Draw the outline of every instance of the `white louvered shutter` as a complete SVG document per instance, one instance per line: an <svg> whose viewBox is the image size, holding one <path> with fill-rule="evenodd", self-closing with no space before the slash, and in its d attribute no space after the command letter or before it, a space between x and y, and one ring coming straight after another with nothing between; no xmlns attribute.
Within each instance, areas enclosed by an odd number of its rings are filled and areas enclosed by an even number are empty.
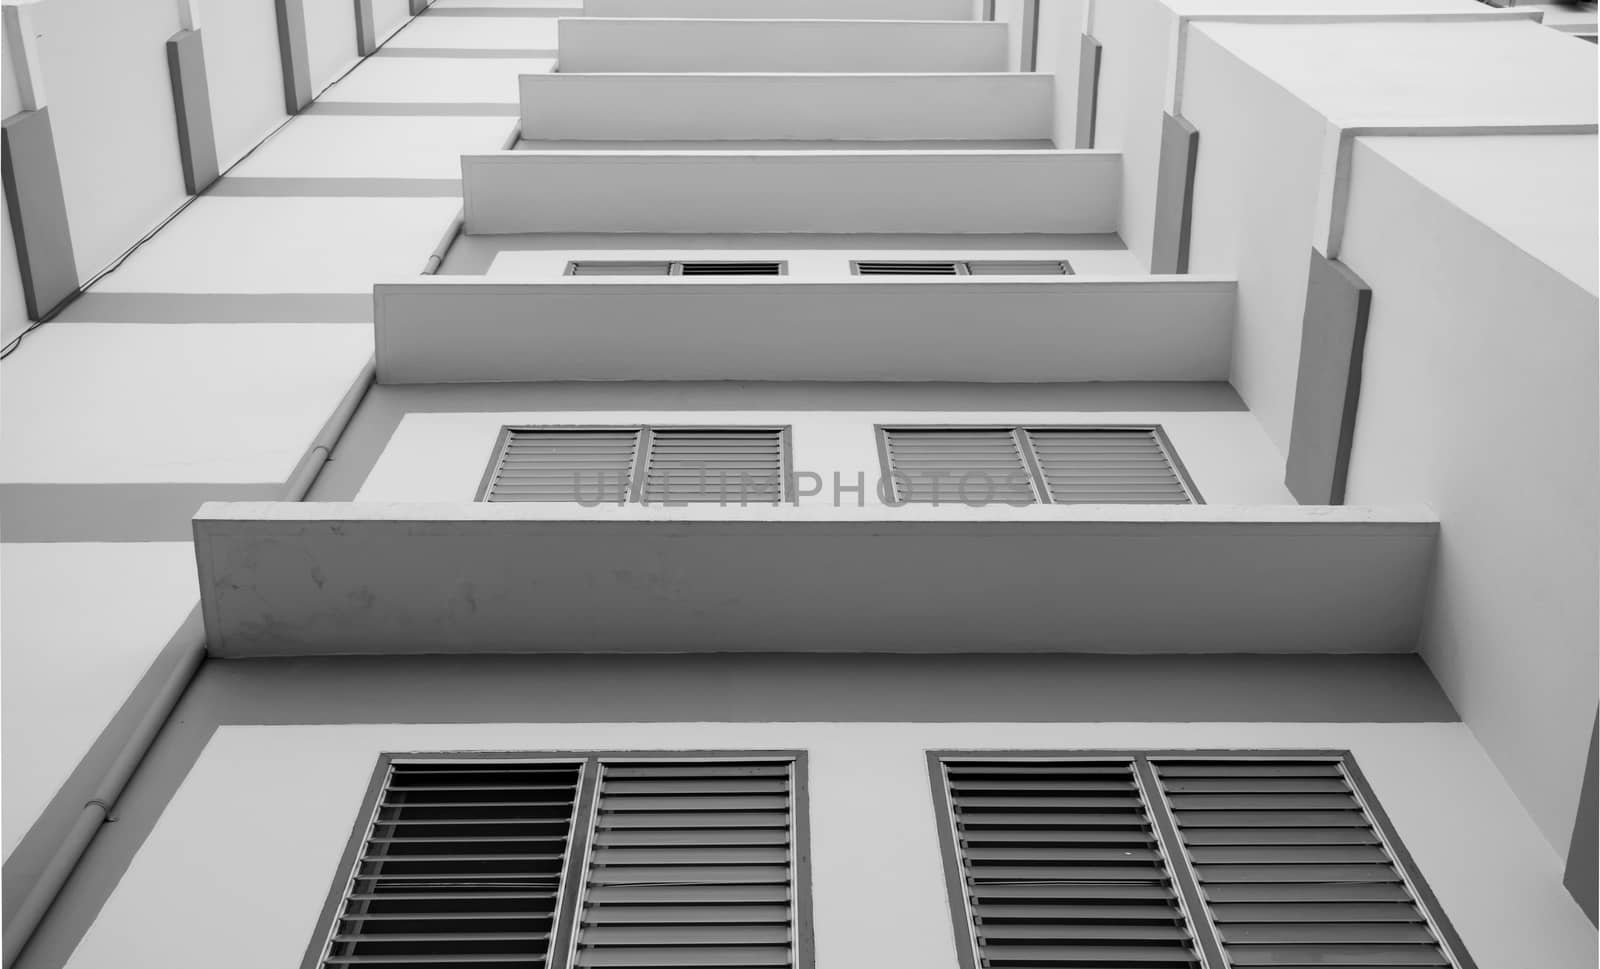
<svg viewBox="0 0 1600 969"><path fill-rule="evenodd" d="M469 964L511 969L545 969L549 960L558 896L573 825L581 763L474 761L393 765L339 911L321 965L330 969L432 969Z"/></svg>
<svg viewBox="0 0 1600 969"><path fill-rule="evenodd" d="M648 439L642 500L652 503L680 502L771 503L783 498L784 455L781 429L742 428L684 429L651 429Z"/></svg>
<svg viewBox="0 0 1600 969"><path fill-rule="evenodd" d="M579 914L574 967L626 966L641 969L680 967L783 967L796 965L796 876L794 763L787 761L719 761L697 763L678 761L603 762L601 769L590 862Z"/></svg>
<svg viewBox="0 0 1600 969"><path fill-rule="evenodd" d="M1035 457L1050 501L1059 504L1084 503L1192 503L1192 498L1154 431L1149 429L1029 428L1025 435Z"/></svg>
<svg viewBox="0 0 1600 969"><path fill-rule="evenodd" d="M1443 967L1452 965L1337 761L1193 760L1151 759L1229 961L1233 967Z"/></svg>
<svg viewBox="0 0 1600 969"><path fill-rule="evenodd" d="M895 501L981 504L994 503L1026 504L1038 500L1018 437L1012 429L974 428L941 429L887 428L882 431L889 478Z"/></svg>
<svg viewBox="0 0 1600 969"><path fill-rule="evenodd" d="M990 761L946 760L943 766L966 905L979 966L995 968L1024 967L1183 969L1200 966L1196 949L1130 761Z"/></svg>
<svg viewBox="0 0 1600 969"><path fill-rule="evenodd" d="M855 266L857 275L927 275L952 276L960 274L957 263L952 261L856 261Z"/></svg>
<svg viewBox="0 0 1600 969"><path fill-rule="evenodd" d="M620 502L630 493L640 431L632 429L577 428L569 429L509 429L483 498L488 501L563 501Z"/></svg>
<svg viewBox="0 0 1600 969"><path fill-rule="evenodd" d="M1072 270L1067 262L1060 260L974 260L964 263L968 275L979 276L1048 275L1064 275L1071 274Z"/></svg>
<svg viewBox="0 0 1600 969"><path fill-rule="evenodd" d="M665 261L576 261L569 264L568 275L585 276L665 276L671 274L672 263Z"/></svg>

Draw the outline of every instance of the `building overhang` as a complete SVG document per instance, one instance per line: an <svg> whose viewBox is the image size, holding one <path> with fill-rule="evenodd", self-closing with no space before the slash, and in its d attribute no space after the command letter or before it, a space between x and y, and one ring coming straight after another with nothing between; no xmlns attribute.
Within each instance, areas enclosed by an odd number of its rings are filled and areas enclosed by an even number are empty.
<svg viewBox="0 0 1600 969"><path fill-rule="evenodd" d="M805 281L774 278L637 280L585 277L539 283L437 276L375 286L375 327L379 382L388 383L581 380L770 380L1048 382L1124 380L1226 380L1229 373L1237 283L1218 277L855 278L844 281Z"/></svg>
<svg viewBox="0 0 1600 969"><path fill-rule="evenodd" d="M1414 651L1439 527L1429 510L1336 506L954 506L856 507L847 494L844 505L823 508L542 504L208 503L193 523L209 651L224 657L355 654L723 651L1222 653L1369 653Z"/></svg>

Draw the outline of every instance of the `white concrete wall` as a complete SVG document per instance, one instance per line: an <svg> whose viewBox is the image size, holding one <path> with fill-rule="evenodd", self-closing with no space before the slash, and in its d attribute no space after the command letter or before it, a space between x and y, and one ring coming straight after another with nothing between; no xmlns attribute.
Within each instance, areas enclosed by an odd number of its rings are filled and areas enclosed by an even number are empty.
<svg viewBox="0 0 1600 969"><path fill-rule="evenodd" d="M1592 137L1563 139L1587 158L1572 165L1576 177L1562 177L1559 166L1538 163L1540 139L1483 139L1506 144L1477 146L1454 138L1361 140L1354 151L1349 219L1341 259L1374 289L1347 497L1352 502L1427 501L1443 520L1436 596L1421 644L1424 656L1457 707L1556 849L1564 852L1570 837L1596 699L1596 653L1600 472L1596 410L1595 153ZM1570 254L1591 276L1584 286L1507 241L1504 234L1415 180L1443 165L1478 189L1513 200L1528 189L1571 212L1567 220L1589 226ZM1546 176L1531 181L1499 178L1493 168L1519 156ZM1560 238L1560 222L1542 217L1550 235Z"/></svg>
<svg viewBox="0 0 1600 969"><path fill-rule="evenodd" d="M1083 33L1089 0L1041 0L1039 11L1038 72L1051 76L1054 90L1053 135L1057 148L1075 148L1079 93L1078 88Z"/></svg>
<svg viewBox="0 0 1600 969"><path fill-rule="evenodd" d="M306 27L306 39L312 91L318 93L349 68L358 58L354 3L349 0L310 0L304 4Z"/></svg>
<svg viewBox="0 0 1600 969"><path fill-rule="evenodd" d="M410 16L410 0L372 0L374 19L375 40L380 44L404 24Z"/></svg>
<svg viewBox="0 0 1600 969"><path fill-rule="evenodd" d="M265 0L199 0L197 7L202 38L218 159L224 170L246 152L286 117L274 4Z"/></svg>
<svg viewBox="0 0 1600 969"><path fill-rule="evenodd" d="M497 280L512 281L548 280L563 277L570 261L782 261L787 277L794 280L813 279L849 280L853 275L851 261L1052 260L1066 261L1076 275L1133 276L1142 275L1124 249L1061 249L1044 246L1009 249L962 249L959 237L953 237L950 249L883 249L879 248L833 249L781 248L783 242L802 247L808 242L803 236L786 239L780 234L761 235L761 241L774 243L773 248L710 249L670 248L609 249L560 248L543 250L505 250L494 257L487 274Z"/></svg>
<svg viewBox="0 0 1600 969"><path fill-rule="evenodd" d="M180 29L177 4L170 0L48 0L32 8L76 262L80 278L98 271L177 207L184 197L165 41Z"/></svg>
<svg viewBox="0 0 1600 969"><path fill-rule="evenodd" d="M882 470L874 425L986 424L1014 425L1129 424L1160 425L1204 500L1219 505L1296 504L1281 482L1276 453L1247 412L1088 411L1078 412L889 411L859 412L765 410L697 412L664 408L645 411L582 411L499 413L407 414L356 498L373 502L472 501L490 463L501 427L509 425L646 424L790 426L793 470L815 474L821 480L820 493L799 500L806 507L857 503L854 493L838 499L833 490L834 474L847 487L866 480L865 504L886 508L875 491Z"/></svg>
<svg viewBox="0 0 1600 969"><path fill-rule="evenodd" d="M1316 112L1197 33L1190 39L1183 114L1202 132L1195 182L1189 271L1237 274L1240 288L1231 380L1282 453L1287 453L1292 418L1307 274L1316 223L1326 124ZM1124 239L1132 246L1130 226L1124 224Z"/></svg>
<svg viewBox="0 0 1600 969"><path fill-rule="evenodd" d="M0 194L0 343L8 342L28 326L27 311L21 281L20 271L9 213L9 206Z"/></svg>
<svg viewBox="0 0 1600 969"><path fill-rule="evenodd" d="M827 969L955 969L957 961L924 753L927 749L1281 748L1350 748L1390 819L1480 969L1590 969L1596 956L1593 928L1561 886L1561 865L1465 727L1458 724L1268 724L1154 723L1126 724L592 723L477 725L224 726L213 737L68 963L69 969L120 969L132 965L211 969L218 951L229 951L230 969L274 969L297 964L310 941L379 754L388 750L781 749L808 751L816 964Z"/></svg>

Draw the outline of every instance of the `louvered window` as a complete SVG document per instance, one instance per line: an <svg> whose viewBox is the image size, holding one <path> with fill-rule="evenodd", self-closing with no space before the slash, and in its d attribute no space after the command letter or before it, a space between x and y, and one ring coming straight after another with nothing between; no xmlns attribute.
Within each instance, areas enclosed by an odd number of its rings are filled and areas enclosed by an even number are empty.
<svg viewBox="0 0 1600 969"><path fill-rule="evenodd" d="M304 965L318 968L441 969L468 964L514 969L620 966L648 969L675 967L810 967L803 754L704 755L552 755L548 758L385 758L348 865Z"/></svg>
<svg viewBox="0 0 1600 969"><path fill-rule="evenodd" d="M947 276L966 275L989 276L1034 275L1065 275L1074 274L1070 264L1063 260L975 260L953 261L879 261L857 260L852 262L852 271L858 275L926 275Z"/></svg>
<svg viewBox="0 0 1600 969"><path fill-rule="evenodd" d="M788 495L788 435L786 427L650 427L588 427L506 428L479 493L483 501L574 501L590 504L642 501L648 503L713 502L727 504L775 503Z"/></svg>
<svg viewBox="0 0 1600 969"><path fill-rule="evenodd" d="M1149 427L880 427L884 477L896 502L985 504L1180 503L1199 502L1198 494L1182 473L1161 430Z"/></svg>
<svg viewBox="0 0 1600 969"><path fill-rule="evenodd" d="M1109 965L1161 969L1181 967L1472 967L1471 963L1403 854L1348 754L1200 754L1045 754L999 758L941 752L929 755L942 816L940 831L964 967Z"/></svg>
<svg viewBox="0 0 1600 969"><path fill-rule="evenodd" d="M787 265L782 261L584 261L568 262L565 275L604 276L774 276L786 274Z"/></svg>

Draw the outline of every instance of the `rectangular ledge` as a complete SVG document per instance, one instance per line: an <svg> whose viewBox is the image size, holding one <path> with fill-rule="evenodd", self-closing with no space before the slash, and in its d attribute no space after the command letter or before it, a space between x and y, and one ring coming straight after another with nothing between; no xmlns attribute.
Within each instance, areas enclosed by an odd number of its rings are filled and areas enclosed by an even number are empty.
<svg viewBox="0 0 1600 969"><path fill-rule="evenodd" d="M717 72L786 71L820 73L1001 72L1007 70L1008 24L1001 22L925 20L725 19L618 19L579 17L558 20L559 70L564 73L619 72Z"/></svg>
<svg viewBox="0 0 1600 969"><path fill-rule="evenodd" d="M1121 187L1121 155L1107 150L983 150L761 151L506 151L462 156L465 231L478 234L537 232L806 233L1113 233L1118 230Z"/></svg>
<svg viewBox="0 0 1600 969"><path fill-rule="evenodd" d="M726 19L756 18L767 19L843 19L974 20L976 13L975 0L586 0L582 7L586 16L612 18L693 18Z"/></svg>
<svg viewBox="0 0 1600 969"><path fill-rule="evenodd" d="M1050 75L1027 73L930 74L583 74L549 73L523 75L520 80L523 137L542 140L587 140L686 141L707 140L1050 141L1054 136L1054 79Z"/></svg>
<svg viewBox="0 0 1600 969"><path fill-rule="evenodd" d="M854 507L583 506L562 504L393 504L242 502L206 504L193 523L209 649L215 656L485 652L722 651L1265 653L1408 652L1414 650L1439 526L1428 510L1311 506L1208 506Z"/></svg>
<svg viewBox="0 0 1600 969"><path fill-rule="evenodd" d="M542 282L510 282L437 276L375 286L375 331L379 381L387 383L584 380L770 380L1056 382L1103 380L1226 380L1229 372L1237 284L1219 277L1044 277L868 278L823 282L768 278L617 281L614 277L581 277Z"/></svg>

